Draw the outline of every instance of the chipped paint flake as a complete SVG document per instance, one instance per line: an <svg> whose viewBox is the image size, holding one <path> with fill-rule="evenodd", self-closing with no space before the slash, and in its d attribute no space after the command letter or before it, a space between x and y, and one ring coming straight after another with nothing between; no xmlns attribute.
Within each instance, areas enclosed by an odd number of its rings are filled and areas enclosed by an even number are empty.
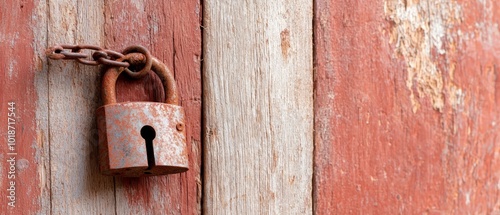
<svg viewBox="0 0 500 215"><path fill-rule="evenodd" d="M12 80L17 77L17 73L14 70L15 66L16 68L17 62L15 59L13 59L9 62L8 69L8 73L7 71L9 79L10 80Z"/></svg>
<svg viewBox="0 0 500 215"><path fill-rule="evenodd" d="M145 11L145 6L144 2L140 1L131 1L131 2L135 7L138 11Z"/></svg>
<svg viewBox="0 0 500 215"><path fill-rule="evenodd" d="M388 18L393 24L390 35L390 42L394 45L396 54L403 57L407 65L407 76L406 85L411 92L410 97L414 113L417 112L420 105L418 98L429 98L434 109L441 111L445 103L443 93L443 79L442 74L432 57L432 53L445 54L444 44L447 40L451 42L452 38L446 36L449 30L456 24L460 23L462 11L460 6L451 0L441 0L433 1L431 6L427 1L387 0L385 3L385 13Z"/></svg>
<svg viewBox="0 0 500 215"><path fill-rule="evenodd" d="M498 25L497 20L494 16L493 3L491 0L490 1L484 0L478 0L479 2L482 6L484 18L482 22L475 23L476 31L478 33L477 37L478 36L484 44L485 47L495 47L494 43L495 45L496 38L499 38L500 36L499 26Z"/></svg>
<svg viewBox="0 0 500 215"><path fill-rule="evenodd" d="M457 111L463 109L464 102L465 98L465 94L462 89L458 88L457 86L452 84L448 89L449 101L453 109Z"/></svg>

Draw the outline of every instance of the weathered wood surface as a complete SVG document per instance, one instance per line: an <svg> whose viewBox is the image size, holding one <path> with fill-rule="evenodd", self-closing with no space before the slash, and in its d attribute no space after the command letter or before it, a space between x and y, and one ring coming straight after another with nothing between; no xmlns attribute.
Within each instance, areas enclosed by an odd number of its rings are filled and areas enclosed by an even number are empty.
<svg viewBox="0 0 500 215"><path fill-rule="evenodd" d="M201 10L199 1L194 0L182 1L141 1L129 0L121 1L106 1L105 7L105 46L114 49L123 49L126 45L140 44L148 48L152 54L168 66L174 74L177 82L181 104L185 109L187 119L186 123L190 170L185 173L160 177L154 177L135 179L116 178L116 194L117 214L141 214L145 212L152 214L201 214L201 181L200 177L201 155L201 76L200 67L201 45L201 33L200 22ZM159 94L154 92L163 92L161 83L155 75L151 75L142 80L134 81L120 80L117 87L119 101L153 100L164 101L163 93Z"/></svg>
<svg viewBox="0 0 500 215"><path fill-rule="evenodd" d="M51 60L48 67L49 79L49 120L50 136L49 134L50 152L51 198L52 214L78 214L87 213L94 214L98 213L109 214L115 213L115 198L114 181L112 177L100 175L98 167L97 134L95 118L95 110L100 106L99 75L99 69L94 66L88 66L69 61L55 61ZM52 0L48 2L50 15L48 21L48 45L63 44L89 44L102 45L102 39L104 35L103 20L103 2L79 0L68 1Z"/></svg>
<svg viewBox="0 0 500 215"><path fill-rule="evenodd" d="M274 1L259 0L255 1L204 1L203 83L204 135L204 185L203 212L207 214L312 214L312 173L313 129L312 30L312 1L304 0L286 1L282 0Z"/></svg>
<svg viewBox="0 0 500 215"><path fill-rule="evenodd" d="M316 214L489 214L500 213L499 189L500 169L499 148L499 90L498 71L500 43L499 21L500 2L492 0L477 1L453 0L421 1L389 0L364 1L318 0L315 6L315 49L316 53L315 148L314 200Z"/></svg>
<svg viewBox="0 0 500 215"><path fill-rule="evenodd" d="M0 8L0 129L1 138L0 143L0 208L1 214L50 214L50 181L48 139L47 70L43 55L46 43L46 5L35 1L0 1ZM9 117L15 120L14 128L8 129L8 116L10 112L8 108L8 102L15 102L14 116ZM11 151L8 144L8 130L15 131L15 144ZM13 207L8 206L12 180L15 185L15 190ZM8 161L13 157L16 161L13 172Z"/></svg>
<svg viewBox="0 0 500 215"><path fill-rule="evenodd" d="M393 0L359 1L317 0L314 21L316 68L314 114L315 131L314 182L313 175L312 0L234 2L224 1L204 1L204 111L204 212L208 214L291 214L321 214L496 213L500 212L499 189L499 112L496 104L500 102L497 65L499 61L500 35L498 26L500 3L492 0L474 2L462 0L413 1ZM0 151L0 186L2 214L197 214L201 212L201 140L200 3L196 1L150 3L143 1L28 0L0 2L0 67L2 74L0 81L0 126L2 137ZM120 50L131 44L142 44L174 71L180 91L181 100L188 116L188 146L190 150L190 171L179 175L138 179L115 179L99 175L97 167L97 138L94 113L100 102L98 85L102 71L95 67L80 65L73 62L47 61L43 52L46 46L60 43L89 43ZM16 208L8 208L9 149L7 145L7 104L16 101ZM160 88L157 78L151 77L138 81L119 80L119 100L159 100L163 95L154 92Z"/></svg>
<svg viewBox="0 0 500 215"><path fill-rule="evenodd" d="M201 182L200 177L201 151L201 86L200 57L201 53L200 6L199 1L184 1L180 3L161 2L156 4L139 1L92 1L76 0L70 1L51 0L46 1L9 1L0 3L0 46L3 50L0 59L2 74L0 91L2 106L0 120L4 121L1 127L2 141L0 171L2 200L0 210L12 214L175 214L199 214L201 203ZM46 47L55 44L94 44L120 50L130 45L140 44L149 48L155 56L164 62L174 71L180 91L180 100L186 111L190 169L187 173L177 175L127 180L102 176L98 173L97 156L97 134L94 112L101 105L99 85L101 72L98 68L65 61L46 61L44 51ZM7 159L7 104L10 100L15 102L18 117L17 150L17 201L15 210L8 210L6 198L8 166ZM161 88L158 81L152 76L143 80L131 82L131 87L127 89L125 78L121 80L118 87L119 101L152 100L163 95L154 91Z"/></svg>

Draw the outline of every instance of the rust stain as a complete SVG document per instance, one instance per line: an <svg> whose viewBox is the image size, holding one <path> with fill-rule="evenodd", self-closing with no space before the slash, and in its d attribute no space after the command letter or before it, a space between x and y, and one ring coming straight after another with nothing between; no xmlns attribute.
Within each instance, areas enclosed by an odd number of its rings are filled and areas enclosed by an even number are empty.
<svg viewBox="0 0 500 215"><path fill-rule="evenodd" d="M130 177L149 176L171 174L188 171L188 158L186 142L186 135L185 131L179 131L175 128L177 124L184 121L184 112L181 106L162 103L144 102L128 102L106 105L98 109L97 115L99 138L99 156L101 173L107 175ZM148 152L147 145L141 131L146 125L156 130L152 147L150 152Z"/></svg>
<svg viewBox="0 0 500 215"><path fill-rule="evenodd" d="M186 141L186 133L184 129L184 109L178 105L177 90L175 81L172 73L165 65L155 58L152 58L151 68L163 82L166 98L165 103L145 102L136 102L116 103L116 90L115 85L118 78L124 70L113 67L109 68L103 76L102 85L102 97L104 105L97 110L97 115L99 139L99 149L100 169L102 174L118 176L133 177L148 175L160 175L184 172L188 170L188 159ZM152 126L153 130L159 130L158 134L154 134L154 145L146 151L147 145L143 140L142 129L146 126Z"/></svg>
<svg viewBox="0 0 500 215"><path fill-rule="evenodd" d="M179 104L178 94L177 87L173 73L167 68L164 64L154 57L151 57L152 63L151 67L153 72L158 76L163 83L163 87L166 97L165 103L177 105ZM102 98L104 104L112 104L117 102L116 89L117 80L122 72L127 70L120 70L116 67L112 67L106 72L102 81ZM128 55L134 55L134 52ZM129 75L132 73L126 73Z"/></svg>
<svg viewBox="0 0 500 215"><path fill-rule="evenodd" d="M288 29L284 29L280 34L281 40L281 46L282 54L285 59L287 59L290 47L290 33Z"/></svg>

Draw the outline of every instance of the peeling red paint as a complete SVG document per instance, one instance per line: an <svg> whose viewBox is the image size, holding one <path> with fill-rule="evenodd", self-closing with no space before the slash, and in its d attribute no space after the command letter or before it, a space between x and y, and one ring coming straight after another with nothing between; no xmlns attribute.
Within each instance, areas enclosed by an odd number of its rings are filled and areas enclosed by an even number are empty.
<svg viewBox="0 0 500 215"><path fill-rule="evenodd" d="M454 1L444 0L427 2L423 1L350 1L322 0L316 2L315 33L316 54L315 149L315 169L314 194L316 214L349 213L374 214L499 213L500 203L498 196L500 175L496 173L500 167L500 159L498 155L499 112L497 106L497 75L496 66L500 60L495 50L499 50L498 15L500 4L495 1Z"/></svg>
<svg viewBox="0 0 500 215"><path fill-rule="evenodd" d="M42 160L36 156L43 152L37 134L38 128L36 116L38 97L35 81L36 73L42 73L41 67L35 62L34 37L33 30L35 21L33 16L36 12L34 1L23 1L21 2L6 2L0 3L0 49L3 53L0 57L0 69L2 73L0 80L0 133L2 134L0 150L0 210L4 214L33 214L46 211L42 208L47 201L48 195L41 190L44 185L41 179L44 169L40 167ZM8 147L8 130L15 131L15 143L13 150ZM8 128L8 118L15 119L14 128ZM15 171L11 172L11 164L6 161L15 159ZM9 106L8 102L15 102L14 106ZM7 204L14 201L13 208ZM14 111L8 111L9 107L14 107ZM14 113L15 116L8 117L9 113ZM16 193L9 198L11 191ZM11 182L16 184L11 186Z"/></svg>

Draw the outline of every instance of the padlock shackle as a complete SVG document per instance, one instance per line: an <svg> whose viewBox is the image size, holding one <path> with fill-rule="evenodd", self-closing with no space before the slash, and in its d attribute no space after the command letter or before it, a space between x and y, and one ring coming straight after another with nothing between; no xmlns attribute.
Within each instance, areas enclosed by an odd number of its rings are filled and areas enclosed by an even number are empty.
<svg viewBox="0 0 500 215"><path fill-rule="evenodd" d="M154 57L152 57L152 63L151 70L156 73L162 82L164 89L166 98L165 103L174 105L178 105L178 97L175 79L171 71L167 67L167 66ZM116 98L116 82L120 74L124 71L124 67L110 67L104 74L102 81L102 97L104 105L108 105L117 103ZM133 55L142 54L137 53L130 53L129 55Z"/></svg>

